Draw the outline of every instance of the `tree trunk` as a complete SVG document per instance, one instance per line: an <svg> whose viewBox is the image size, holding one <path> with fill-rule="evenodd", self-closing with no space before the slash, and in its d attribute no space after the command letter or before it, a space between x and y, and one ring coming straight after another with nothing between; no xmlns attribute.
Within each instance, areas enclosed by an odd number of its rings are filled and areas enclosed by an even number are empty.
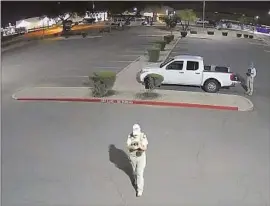
<svg viewBox="0 0 270 206"><path fill-rule="evenodd" d="M188 30L189 26L189 22L188 20L186 30Z"/></svg>
<svg viewBox="0 0 270 206"><path fill-rule="evenodd" d="M185 28L181 20L181 25L183 30L185 30Z"/></svg>

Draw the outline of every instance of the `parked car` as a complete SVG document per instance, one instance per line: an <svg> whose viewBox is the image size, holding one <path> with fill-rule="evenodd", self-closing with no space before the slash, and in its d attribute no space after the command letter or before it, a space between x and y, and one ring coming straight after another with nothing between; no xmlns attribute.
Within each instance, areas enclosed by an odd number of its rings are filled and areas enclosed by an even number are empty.
<svg viewBox="0 0 270 206"><path fill-rule="evenodd" d="M222 88L229 88L241 83L238 77L235 73L231 72L229 68L219 66L215 66L214 69L209 68L209 66L205 66L204 63L203 57L199 56L182 55L169 58L162 63L155 63L148 65L140 71L137 75L137 81L143 84L146 84L148 80L148 75L153 73L162 75L164 78L162 84L182 85L197 86L202 87L203 90L210 93L214 93L218 92Z"/></svg>

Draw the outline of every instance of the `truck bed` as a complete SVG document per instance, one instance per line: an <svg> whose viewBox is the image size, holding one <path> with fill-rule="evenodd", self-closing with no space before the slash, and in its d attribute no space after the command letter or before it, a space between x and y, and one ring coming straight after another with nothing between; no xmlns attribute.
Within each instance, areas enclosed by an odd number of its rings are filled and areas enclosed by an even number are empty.
<svg viewBox="0 0 270 206"><path fill-rule="evenodd" d="M219 72L226 73L230 73L230 68L228 67L222 66L210 65L206 65L208 66L204 66L204 72Z"/></svg>

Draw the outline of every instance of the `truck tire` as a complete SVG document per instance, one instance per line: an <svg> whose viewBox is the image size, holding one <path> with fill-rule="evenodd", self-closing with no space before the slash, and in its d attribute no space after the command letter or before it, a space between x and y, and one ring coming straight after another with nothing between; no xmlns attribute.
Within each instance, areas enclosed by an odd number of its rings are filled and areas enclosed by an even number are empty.
<svg viewBox="0 0 270 206"><path fill-rule="evenodd" d="M203 87L204 91L208 92L209 93L215 93L219 91L220 87L221 87L219 82L216 80L214 79L210 79L205 82Z"/></svg>

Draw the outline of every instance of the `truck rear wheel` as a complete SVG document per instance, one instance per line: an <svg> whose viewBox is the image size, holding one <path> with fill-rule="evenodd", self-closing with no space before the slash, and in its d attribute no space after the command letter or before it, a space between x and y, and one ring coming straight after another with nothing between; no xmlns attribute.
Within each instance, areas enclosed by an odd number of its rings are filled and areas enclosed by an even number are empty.
<svg viewBox="0 0 270 206"><path fill-rule="evenodd" d="M219 82L218 81L214 79L209 79L211 80L208 80L205 82L203 87L206 92L211 93L215 93L219 91L220 87L221 87Z"/></svg>

